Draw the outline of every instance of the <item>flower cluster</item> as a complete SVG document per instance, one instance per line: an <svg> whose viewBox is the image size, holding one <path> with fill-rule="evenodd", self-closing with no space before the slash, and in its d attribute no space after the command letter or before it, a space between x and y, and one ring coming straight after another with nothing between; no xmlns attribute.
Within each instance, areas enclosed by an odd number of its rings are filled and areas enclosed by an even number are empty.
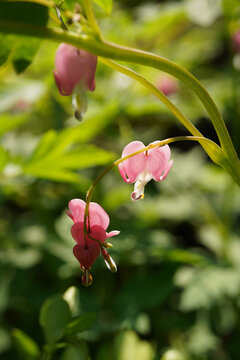
<svg viewBox="0 0 240 360"><path fill-rule="evenodd" d="M69 202L69 210L68 214L74 223L71 229L71 233L77 244L73 247L73 253L79 262L80 266L84 273L82 277L82 281L83 285L88 286L93 282L92 277L90 273L90 269L100 254L102 254L109 269L114 272L117 270L114 262L108 253L104 246L109 246L105 242L107 238L118 235L119 231L106 232L110 221L108 215L102 207L96 203L90 201L89 208L89 212L86 224L87 231L85 231L84 224L84 216L86 203L82 200L78 199L74 199Z"/></svg>
<svg viewBox="0 0 240 360"><path fill-rule="evenodd" d="M73 253L79 262L83 272L82 281L83 285L90 286L93 280L89 271L101 252L109 269L114 272L118 269L106 249L112 245L107 243L106 239L119 234L119 231L106 232L109 225L109 216L101 206L91 201L85 216L86 203L82 200L78 199L74 199L69 202L69 209L68 214L74 223L71 229L71 233L76 243L73 249ZM152 179L156 181L161 181L166 178L172 166L171 151L168 145L160 146L160 142L156 141L150 144L150 148L145 151L145 145L139 141L133 141L126 146L122 153L122 160L118 165L120 173L125 182L130 183L135 183L134 190L130 196L133 201L144 198L144 189L146 184ZM57 86L61 95L70 95L75 92L74 102L77 113L76 117L81 117L86 110L86 102L83 101L85 91L89 90L93 91L95 87L95 74L97 62L97 57L85 51L66 44L61 44L57 51L55 61L56 71L54 71L54 75ZM170 94L169 88L164 92Z"/></svg>

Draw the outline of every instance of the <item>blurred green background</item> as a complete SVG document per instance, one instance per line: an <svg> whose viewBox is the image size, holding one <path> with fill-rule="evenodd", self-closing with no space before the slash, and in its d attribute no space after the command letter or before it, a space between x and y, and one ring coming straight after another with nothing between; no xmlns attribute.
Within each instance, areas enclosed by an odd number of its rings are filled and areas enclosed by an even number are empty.
<svg viewBox="0 0 240 360"><path fill-rule="evenodd" d="M129 197L133 186L125 184L116 169L104 178L95 191L93 200L99 203L109 214L111 219L109 230L118 229L122 233L112 241L114 246L110 253L118 265L118 272L114 275L106 269L103 259L99 258L92 269L94 283L89 289L81 286L81 274L78 263L72 253L74 242L70 233L72 223L65 213L69 201L73 198L84 198L88 187L104 167L121 156L122 148L131 141L140 140L146 144L172 136L189 134L159 101L139 84L99 63L96 75L96 90L88 95L88 110L81 124L74 119L71 97L60 97L53 79L54 59L57 44L44 40L33 62L23 74L16 75L9 60L0 69L0 167L1 173L0 208L0 356L1 360L26 359L40 359L39 350L47 341L49 350L55 348L51 359L72 360L239 360L240 316L240 192L228 175L211 163L200 146L193 143L181 143L171 146L174 165L166 180L161 183L152 182L147 185L144 200L132 203ZM240 154L240 56L233 43L233 35L240 27L240 5L238 0L201 0L163 1L115 0L111 16L107 17L99 7L95 8L105 39L129 46L151 51L168 58L188 69L206 86L223 115L237 150ZM216 140L216 136L204 110L197 99L185 86L160 72L143 66L129 65L167 93L171 99L207 137Z"/></svg>

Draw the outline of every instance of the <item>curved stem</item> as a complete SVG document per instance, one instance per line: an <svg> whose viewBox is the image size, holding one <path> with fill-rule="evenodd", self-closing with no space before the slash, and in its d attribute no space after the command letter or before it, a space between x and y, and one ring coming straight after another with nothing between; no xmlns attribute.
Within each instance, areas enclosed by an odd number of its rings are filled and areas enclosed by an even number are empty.
<svg viewBox="0 0 240 360"><path fill-rule="evenodd" d="M132 70L113 61L105 58L99 57L99 61L103 63L109 67L122 73L134 79L150 90L151 92L159 98L161 102L167 106L167 107L177 118L189 131L193 136L204 137L201 133L191 122L171 101L167 96L166 96L158 89L151 83L143 77ZM202 146L212 160L213 162L217 163L218 158L215 147L213 152L211 147L209 147L209 144L204 141L203 142L199 141ZM219 150L220 152L220 147Z"/></svg>
<svg viewBox="0 0 240 360"><path fill-rule="evenodd" d="M86 224L87 218L89 214L89 205L92 198L93 192L95 188L102 178L111 170L116 166L117 166L124 161L132 157L141 153L157 147L161 147L168 144L179 141L187 141L185 140L191 141L206 142L217 150L218 147L221 150L212 140L206 138L194 136L180 136L178 137L174 137L163 140L153 144L150 144L142 149L132 153L132 154L120 158L103 170L95 180L88 190L86 196L86 203L84 217L84 231L88 232L87 231L87 226Z"/></svg>
<svg viewBox="0 0 240 360"><path fill-rule="evenodd" d="M0 21L0 32L21 34L29 36L51 39L55 41L68 43L86 50L99 56L131 62L153 67L166 72L176 77L182 81L193 90L205 107L211 119L220 141L221 146L228 159L225 164L225 168L240 187L240 163L225 124L213 100L207 91L199 81L189 72L175 63L160 56L143 51L129 48L121 46L105 41L99 37L83 34L78 34L65 31L61 29L52 29L25 23L12 21Z"/></svg>
<svg viewBox="0 0 240 360"><path fill-rule="evenodd" d="M92 7L91 0L83 0L83 6L88 20L93 30L97 35L101 36L100 28L99 27L94 15Z"/></svg>
<svg viewBox="0 0 240 360"><path fill-rule="evenodd" d="M78 34L65 31L61 29L52 29L24 23L8 21L1 21L0 26L0 31L8 33L16 33L25 35L51 39L60 42L65 42L84 49L99 56L126 61L127 62L132 62L152 67L166 72L174 76L185 83L190 88L193 90L205 107L211 119L219 138L221 146L233 163L240 178L240 164L229 134L215 103L207 91L199 81L190 73L185 69L171 61L160 56L147 52L141 50L124 47L86 34ZM87 15L90 16L90 10ZM85 6L89 3L86 1Z"/></svg>

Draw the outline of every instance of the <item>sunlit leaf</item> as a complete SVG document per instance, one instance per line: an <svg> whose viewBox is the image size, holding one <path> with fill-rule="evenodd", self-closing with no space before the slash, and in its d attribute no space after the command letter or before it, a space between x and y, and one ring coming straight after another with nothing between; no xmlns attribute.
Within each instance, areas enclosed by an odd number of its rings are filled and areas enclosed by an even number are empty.
<svg viewBox="0 0 240 360"><path fill-rule="evenodd" d="M76 145L72 150L71 148L78 139L78 132L81 127L80 126L76 128L65 129L58 133L53 130L48 131L39 142L33 154L23 167L24 173L33 175L37 177L66 182L79 183L80 179L78 175L70 170L77 170L93 166L102 165L114 160L114 155L107 151L99 148L93 145L84 145L76 147Z"/></svg>
<svg viewBox="0 0 240 360"><path fill-rule="evenodd" d="M38 178L47 179L59 182L73 183L77 183L78 185L81 181L81 178L76 174L72 172L68 171L64 169L58 169L49 167L49 168L40 167L36 166L37 167L31 167L24 169L25 174L30 174Z"/></svg>
<svg viewBox="0 0 240 360"><path fill-rule="evenodd" d="M233 297L237 295L240 289L240 281L239 274L238 270L226 267L208 266L195 272L189 282L186 286L181 296L180 308L185 311L190 311L195 310L201 308L209 308L214 305L217 301L222 300L225 298Z"/></svg>
<svg viewBox="0 0 240 360"><path fill-rule="evenodd" d="M89 360L89 358L87 348L84 343L80 343L82 344L78 344L78 346L70 346L65 350L64 351L60 359L61 360Z"/></svg>
<svg viewBox="0 0 240 360"><path fill-rule="evenodd" d="M126 331L118 334L118 335L115 342L115 357L113 357L117 360L130 360L134 359L139 360L152 360L153 358L153 349L149 341L139 339L135 332L131 331Z"/></svg>
<svg viewBox="0 0 240 360"><path fill-rule="evenodd" d="M12 332L12 336L14 345L16 348L18 353L21 357L24 360L24 359L33 360L38 359L40 355L40 352L38 346L35 342L34 340L21 330L19 329L14 329Z"/></svg>
<svg viewBox="0 0 240 360"><path fill-rule="evenodd" d="M6 164L8 159L8 155L4 148L0 146L0 173L3 170Z"/></svg>
<svg viewBox="0 0 240 360"><path fill-rule="evenodd" d="M90 312L89 312L72 320L66 327L66 332L65 330L66 335L73 335L82 332L86 330L95 322L96 318L96 313Z"/></svg>
<svg viewBox="0 0 240 360"><path fill-rule="evenodd" d="M38 49L41 42L39 39L37 39L21 36L22 37L11 35L1 35L3 42L4 46L1 46L0 51L0 64L3 64L7 59L11 52L11 58L14 68L17 73L22 73L32 61L35 54ZM10 2L2 0L0 4L0 21L9 21L9 30L11 27L11 22L44 26L47 24L48 18L48 8L39 4L28 2Z"/></svg>
<svg viewBox="0 0 240 360"><path fill-rule="evenodd" d="M40 323L43 328L47 342L49 343L53 343L59 340L63 336L64 332L66 326L70 320L71 316L69 307L67 303L59 296L54 296L56 297L46 300L41 309L40 316L40 320L39 318Z"/></svg>
<svg viewBox="0 0 240 360"><path fill-rule="evenodd" d="M93 0L93 1L106 11L107 14L110 14L111 13L113 0Z"/></svg>
<svg viewBox="0 0 240 360"><path fill-rule="evenodd" d="M5 351L10 347L11 343L10 334L2 327L0 327L0 353L4 352Z"/></svg>
<svg viewBox="0 0 240 360"><path fill-rule="evenodd" d="M7 114L3 114L1 115L0 116L0 136L11 130L16 128L27 122L29 119L29 117L25 114L13 115Z"/></svg>

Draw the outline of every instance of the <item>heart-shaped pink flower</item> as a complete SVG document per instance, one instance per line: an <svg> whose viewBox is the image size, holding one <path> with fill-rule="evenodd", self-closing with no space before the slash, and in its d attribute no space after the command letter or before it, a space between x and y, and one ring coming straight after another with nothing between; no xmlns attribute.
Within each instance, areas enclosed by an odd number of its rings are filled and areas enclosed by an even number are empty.
<svg viewBox="0 0 240 360"><path fill-rule="evenodd" d="M67 96L72 94L77 84L81 83L85 90L89 90L93 91L95 88L95 75L97 63L97 56L94 55L84 50L80 49L68 44L62 43L58 48L56 52L55 60L55 64L56 70L53 72L58 89L61 95L65 95Z"/></svg>
<svg viewBox="0 0 240 360"><path fill-rule="evenodd" d="M129 183L135 183L134 190L131 195L131 199L134 201L136 200L143 199L144 195L144 188L147 183L152 179L156 181L161 181L165 179L169 172L173 163L172 159L170 162L171 151L169 146L166 145L161 147L155 147L147 151L142 152L127 159L118 165L120 173L124 180ZM145 148L145 146L142 142L138 141L133 141L127 145L124 149L122 153L122 158ZM160 143L156 141L150 144Z"/></svg>
<svg viewBox="0 0 240 360"><path fill-rule="evenodd" d="M69 211L67 213L73 221L74 223L71 229L71 233L77 244L73 247L73 253L79 262L81 268L84 272L82 278L82 282L86 287L92 284L92 277L89 271L92 266L100 254L105 242L106 238L108 238L119 234L119 231L112 231L108 234L106 230L109 224L109 217L102 207L96 203L90 201L89 208L89 213L87 219L87 232L84 231L84 216L86 204L83 200L78 199L74 199L69 202ZM116 265L114 268L114 263L110 256L107 256L107 252L105 248L103 252L104 259L108 267L112 271L116 271Z"/></svg>

